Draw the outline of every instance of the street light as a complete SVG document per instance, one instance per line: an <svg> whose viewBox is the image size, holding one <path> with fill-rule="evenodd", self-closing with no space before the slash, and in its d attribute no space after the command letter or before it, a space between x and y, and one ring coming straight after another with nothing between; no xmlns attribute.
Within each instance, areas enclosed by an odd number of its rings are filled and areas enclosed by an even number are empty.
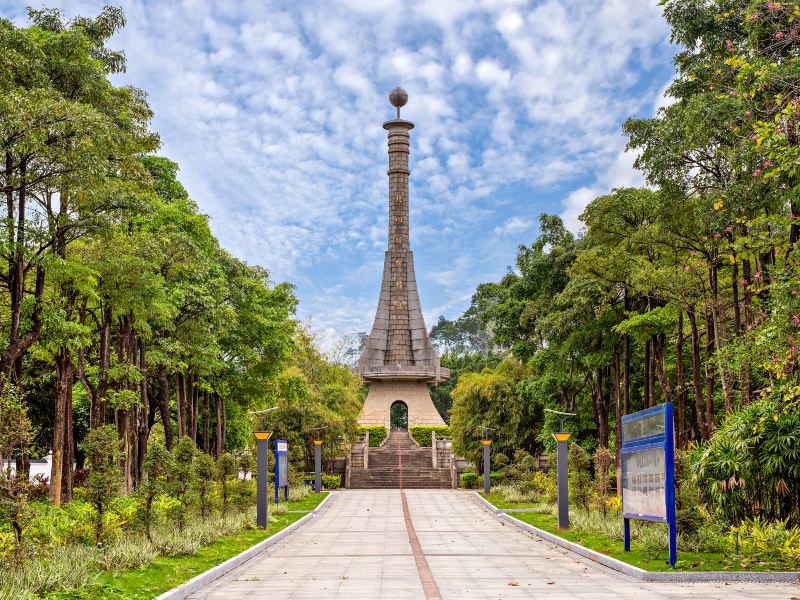
<svg viewBox="0 0 800 600"><path fill-rule="evenodd" d="M494 428L484 427L478 427L481 431L481 439L483 447L484 494L489 494L491 489L490 474L490 462L491 446L492 442L491 435L489 432L494 431Z"/></svg>
<svg viewBox="0 0 800 600"><path fill-rule="evenodd" d="M568 462L567 443L572 433L564 432L564 423L568 417L575 416L575 413L570 413L558 411L546 408L545 411L555 415L560 423L560 427L559 432L552 434L557 443L558 518L558 525L560 530L566 530L569 526L568 497Z"/></svg>
<svg viewBox="0 0 800 600"><path fill-rule="evenodd" d="M320 432L328 428L324 426L323 427L313 428L316 433L314 441L315 449L315 491L317 494L321 493L321 472L322 468L321 449L323 442L321 438Z"/></svg>
<svg viewBox="0 0 800 600"><path fill-rule="evenodd" d="M257 416L260 421L260 430L253 433L257 441L257 526L263 529L267 529L268 519L268 502L267 498L268 476L269 470L268 465L269 451L268 442L272 434L272 431L266 431L266 414L278 409L278 407L273 407L265 410L248 412L247 414Z"/></svg>

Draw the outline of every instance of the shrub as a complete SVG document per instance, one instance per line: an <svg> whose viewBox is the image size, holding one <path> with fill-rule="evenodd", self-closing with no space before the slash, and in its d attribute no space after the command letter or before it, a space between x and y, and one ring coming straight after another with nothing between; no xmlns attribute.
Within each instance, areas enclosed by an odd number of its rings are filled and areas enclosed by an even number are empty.
<svg viewBox="0 0 800 600"><path fill-rule="evenodd" d="M591 476L589 470L589 457L587 452L577 443L572 443L569 449L569 474L568 483L570 500L585 509L588 509L591 498Z"/></svg>
<svg viewBox="0 0 800 600"><path fill-rule="evenodd" d="M185 523L185 518L190 504L195 474L193 464L196 451L196 447L192 439L184 435L173 448L173 463L171 491L178 503L174 508L179 531L183 530Z"/></svg>
<svg viewBox="0 0 800 600"><path fill-rule="evenodd" d="M359 426L358 431L359 435L365 435L368 431L370 435L369 446L372 447L377 447L381 445L387 436L388 432L386 427L382 425L377 425L375 426Z"/></svg>
<svg viewBox="0 0 800 600"><path fill-rule="evenodd" d="M214 488L215 465L212 457L208 454L203 452L198 454L194 462L194 485L197 495L201 517L206 517L210 512L212 495Z"/></svg>
<svg viewBox="0 0 800 600"><path fill-rule="evenodd" d="M478 487L479 481L479 477L477 473L473 472L465 472L460 475L460 483L462 488L467 489L474 489Z"/></svg>
<svg viewBox="0 0 800 600"><path fill-rule="evenodd" d="M312 487L305 484L300 484L302 485L290 486L289 491L288 498L290 502L294 502L302 500L311 494L313 491Z"/></svg>
<svg viewBox="0 0 800 600"><path fill-rule="evenodd" d="M104 513L112 499L119 493L121 484L122 476L119 466L119 440L115 425L107 425L90 431L82 445L87 461L90 466L89 473L86 480L86 499L94 508L96 512L95 529L95 542L99 544L104 533L105 520Z"/></svg>
<svg viewBox="0 0 800 600"><path fill-rule="evenodd" d="M537 471L533 473L530 483L533 490L541 499L547 502L557 502L557 483L551 476L546 473Z"/></svg>
<svg viewBox="0 0 800 600"><path fill-rule="evenodd" d="M330 475L322 474L322 481L323 487L330 490L335 489L339 489L341 485L341 475Z"/></svg>
<svg viewBox="0 0 800 600"><path fill-rule="evenodd" d="M598 447L594 454L593 459L596 475L594 484L597 494L595 498L595 503L605 517L607 514L607 505L609 497L610 485L609 468L613 461L613 457L610 451L606 448L602 447Z"/></svg>
<svg viewBox="0 0 800 600"><path fill-rule="evenodd" d="M409 426L409 432L419 445L425 447L432 447L432 433L436 432L437 437L450 437L450 430L448 426Z"/></svg>
<svg viewBox="0 0 800 600"><path fill-rule="evenodd" d="M737 525L745 519L757 515L769 521L788 519L790 525L800 525L800 513L797 509L800 499L800 411L787 411L777 402L764 400L751 403L737 412L728 415L709 441L689 452L688 460L694 489L699 489L712 512L730 525Z"/></svg>
<svg viewBox="0 0 800 600"><path fill-rule="evenodd" d="M31 425L22 396L17 388L7 381L0 402L0 458L7 459L25 455L31 439ZM30 487L26 473L12 473L10 467L4 472L0 467L0 518L11 525L15 540L14 553L15 558L22 559L22 533L34 515L28 505Z"/></svg>
<svg viewBox="0 0 800 600"><path fill-rule="evenodd" d="M217 478L221 486L222 496L222 506L223 514L227 513L228 503L229 484L232 477L236 476L238 472L236 459L229 453L225 453L220 456L217 462L216 468Z"/></svg>
<svg viewBox="0 0 800 600"><path fill-rule="evenodd" d="M238 467L242 474L243 479L247 479L248 474L252 473L255 467L255 457L249 452L243 452L238 458Z"/></svg>
<svg viewBox="0 0 800 600"><path fill-rule="evenodd" d="M732 528L730 534L730 542L734 544L735 534L739 533L739 545L742 553L747 555L766 556L780 555L787 559L796 561L800 560L800 527L788 527L788 520L772 522L757 517L743 521L738 527Z"/></svg>
<svg viewBox="0 0 800 600"><path fill-rule="evenodd" d="M147 476L140 484L138 492L142 498L141 519L144 523L147 537L151 541L151 529L154 518L153 504L156 498L166 491L167 477L171 469L171 457L165 446L159 443L155 443L150 446L143 462L143 469Z"/></svg>
<svg viewBox="0 0 800 600"><path fill-rule="evenodd" d="M526 492L514 485L505 484L503 485L498 485L491 490L496 493L507 502L512 503L534 502L536 499L536 495L532 492Z"/></svg>

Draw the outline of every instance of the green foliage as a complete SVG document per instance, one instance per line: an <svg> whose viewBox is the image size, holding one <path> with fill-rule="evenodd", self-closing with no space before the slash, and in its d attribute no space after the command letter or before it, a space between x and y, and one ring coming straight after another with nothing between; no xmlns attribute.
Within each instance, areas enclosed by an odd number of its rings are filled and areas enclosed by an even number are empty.
<svg viewBox="0 0 800 600"><path fill-rule="evenodd" d="M106 528L105 513L114 497L120 492L122 475L119 465L119 441L115 426L107 425L90 431L82 445L89 467L89 471L86 481L86 500L92 505L96 513L95 530L95 540L98 544L102 540Z"/></svg>
<svg viewBox="0 0 800 600"><path fill-rule="evenodd" d="M194 461L196 453L196 447L193 441L188 437L182 437L174 447L172 453L173 470L171 474L172 478L170 488L171 493L177 500L174 510L179 531L183 531L186 517L192 500L192 493L195 483L195 476Z"/></svg>
<svg viewBox="0 0 800 600"><path fill-rule="evenodd" d="M800 501L800 413L782 411L780 403L766 400L753 403L728 416L709 441L689 452L688 461L693 484L702 494L712 512L732 525L757 515L766 520L789 519L793 525L798 525L798 508Z"/></svg>
<svg viewBox="0 0 800 600"><path fill-rule="evenodd" d="M792 561L800 561L800 527L788 527L788 520L773 522L766 521L760 517L756 517L744 521L738 526L731 529L729 538L731 543L735 543L737 533L740 550L742 554L752 557L779 556Z"/></svg>
<svg viewBox="0 0 800 600"><path fill-rule="evenodd" d="M409 432L421 447L432 447L432 433L436 431L437 438L450 436L450 429L446 426L409 426Z"/></svg>
<svg viewBox="0 0 800 600"><path fill-rule="evenodd" d="M216 477L220 484L222 492L222 500L223 514L227 514L228 504L228 496L231 479L237 476L238 472L237 463L235 457L228 453L224 453L219 458L216 465Z"/></svg>
<svg viewBox="0 0 800 600"><path fill-rule="evenodd" d="M12 472L10 462L7 468L3 468L2 461L19 458L26 455L31 440L31 425L21 394L16 386L7 382L0 396L0 523L8 522L13 532L13 544L10 536L0 538L0 556L17 559L21 559L23 551L23 534L33 516L33 512L28 505L30 490L27 473ZM0 529L0 537L4 533Z"/></svg>
<svg viewBox="0 0 800 600"><path fill-rule="evenodd" d="M518 449L536 451L539 446L537 437L543 418L543 406L534 398L530 398L520 385L528 374L526 368L517 359L507 358L494 370L485 369L482 373L465 373L453 393L454 401L450 424L454 452L478 465L482 459L481 427L489 427L493 438L493 451L511 455Z"/></svg>
<svg viewBox="0 0 800 600"><path fill-rule="evenodd" d="M569 448L568 459L569 468L568 469L569 497L570 501L586 510L588 510L592 496L590 463L590 459L588 454L578 443L571 443Z"/></svg>
<svg viewBox="0 0 800 600"><path fill-rule="evenodd" d="M378 425L374 426L358 426L358 434L362 436L369 432L369 447L379 447L387 437L388 431L386 427L382 425Z"/></svg>
<svg viewBox="0 0 800 600"><path fill-rule="evenodd" d="M468 471L470 472L460 473L460 486L465 489L474 489L478 487L479 483L479 476L476 472Z"/></svg>
<svg viewBox="0 0 800 600"><path fill-rule="evenodd" d="M141 507L141 518L145 524L147 537L151 540L151 531L154 520L154 502L158 496L166 493L168 486L167 479L171 472L172 466L172 457L164 446L159 443L153 443L149 447L142 466L147 476L137 490L143 501Z"/></svg>
<svg viewBox="0 0 800 600"><path fill-rule="evenodd" d="M342 481L341 475L332 475L322 474L322 484L325 489L331 490L340 489Z"/></svg>
<svg viewBox="0 0 800 600"><path fill-rule="evenodd" d="M193 465L194 469L194 480L195 492L197 496L201 517L204 518L210 513L212 496L211 495L214 489L215 474L215 465L211 456L205 453L201 452L196 455ZM227 494L224 499L227 501Z"/></svg>

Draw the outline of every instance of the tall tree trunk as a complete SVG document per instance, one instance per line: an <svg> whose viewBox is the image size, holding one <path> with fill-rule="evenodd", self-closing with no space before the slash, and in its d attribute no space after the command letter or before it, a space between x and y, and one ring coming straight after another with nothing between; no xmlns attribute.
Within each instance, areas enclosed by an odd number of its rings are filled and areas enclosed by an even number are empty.
<svg viewBox="0 0 800 600"><path fill-rule="evenodd" d="M210 392L206 389L204 391L203 424L203 447L204 451L210 454Z"/></svg>
<svg viewBox="0 0 800 600"><path fill-rule="evenodd" d="M621 494L621 478L622 472L620 459L621 457L621 442L622 444L621 431L622 403L620 385L620 361L619 348L617 344L614 349L613 362L613 384L615 408L615 458L616 484L617 493Z"/></svg>
<svg viewBox="0 0 800 600"><path fill-rule="evenodd" d="M222 399L222 439L223 445L222 447L224 452L224 445L227 435L227 416L226 401L224 397Z"/></svg>
<svg viewBox="0 0 800 600"><path fill-rule="evenodd" d="M734 322L735 334L738 335L742 332L741 321L741 314L739 296L739 267L735 251L732 254L734 261L732 267L732 289L734 312Z"/></svg>
<svg viewBox="0 0 800 600"><path fill-rule="evenodd" d="M682 357L684 340L683 325L683 310L679 312L676 342L676 356L675 360L676 368L676 387L677 419L678 423L677 432L677 444L678 448L685 448L685 396L684 381L683 362Z"/></svg>
<svg viewBox="0 0 800 600"><path fill-rule="evenodd" d="M74 376L71 358L67 348L62 347L56 357L57 381L55 399L54 422L51 471L49 491L50 501L56 506L60 506L62 498L62 484L66 436L67 411L68 407L67 397L71 392Z"/></svg>
<svg viewBox="0 0 800 600"><path fill-rule="evenodd" d="M186 387L185 408L184 419L185 435L190 436L193 427L192 423L193 411L194 388L196 381L195 377L190 371L186 377Z"/></svg>
<svg viewBox="0 0 800 600"><path fill-rule="evenodd" d="M178 437L182 437L186 434L185 419L185 407L186 403L185 398L185 394L184 377L182 372L178 371L176 374L176 388L177 420Z"/></svg>
<svg viewBox="0 0 800 600"><path fill-rule="evenodd" d="M650 395L652 387L651 386L651 368L650 345L650 341L648 338L645 342L645 348L643 366L644 371L643 374L643 408L647 408L651 406Z"/></svg>
<svg viewBox="0 0 800 600"><path fill-rule="evenodd" d="M158 378L160 386L159 393L159 405L165 437L165 443L168 450L171 450L173 446L173 431L169 408L169 379L165 364L159 364L158 369Z"/></svg>
<svg viewBox="0 0 800 600"><path fill-rule="evenodd" d="M715 368L713 364L713 356L715 344L714 339L715 333L711 314L706 310L705 320L706 332L705 355L706 389L706 414L705 416L706 426L709 436L714 427L714 394Z"/></svg>
<svg viewBox="0 0 800 600"><path fill-rule="evenodd" d="M139 344L139 370L141 375L141 379L139 384L140 400L137 437L137 447L136 480L137 484L142 481L144 474L143 463L146 456L149 433L149 410L150 404L148 396L146 358L146 349L145 342L140 339Z"/></svg>
<svg viewBox="0 0 800 600"><path fill-rule="evenodd" d="M652 351L651 355L654 364L657 377L662 391L664 402L672 402L672 397L671 387L666 372L666 362L665 358L666 352L665 334L661 333L652 336ZM652 405L656 405L654 401Z"/></svg>
<svg viewBox="0 0 800 600"><path fill-rule="evenodd" d="M630 337L627 333L623 338L623 414L626 415L630 413L630 400L631 358Z"/></svg>
<svg viewBox="0 0 800 600"><path fill-rule="evenodd" d="M198 432L199 410L199 401L200 387L195 384L193 392L192 403L191 433L192 440L197 444L198 438L197 436Z"/></svg>
<svg viewBox="0 0 800 600"><path fill-rule="evenodd" d="M223 451L223 444L222 426L221 403L219 395L215 393L216 424L215 458L218 460Z"/></svg>
<svg viewBox="0 0 800 600"><path fill-rule="evenodd" d="M687 312L689 318L691 331L691 350L692 360L693 382L695 401L695 416L697 424L697 428L700 436L703 441L707 440L709 436L709 431L704 416L704 411L703 390L701 376L700 339L695 310L692 306Z"/></svg>
<svg viewBox="0 0 800 600"><path fill-rule="evenodd" d="M596 404L595 409L596 417L598 421L598 431L599 445L604 448L608 448L608 441L609 437L608 430L608 419L609 405L608 396L604 384L604 369L599 367L596 371L596 379L595 400Z"/></svg>
<svg viewBox="0 0 800 600"><path fill-rule="evenodd" d="M73 384L71 383L66 387L66 392L64 410L64 437L63 446L64 450L62 460L62 486L61 499L62 503L69 502L73 499L74 464L75 454L75 442L73 432ZM75 368L73 363L70 364L73 382L74 380Z"/></svg>

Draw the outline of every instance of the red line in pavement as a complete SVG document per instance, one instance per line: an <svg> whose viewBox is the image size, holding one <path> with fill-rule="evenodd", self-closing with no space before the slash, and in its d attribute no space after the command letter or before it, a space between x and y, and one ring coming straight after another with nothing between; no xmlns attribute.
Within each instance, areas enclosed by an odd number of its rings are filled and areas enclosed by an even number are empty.
<svg viewBox="0 0 800 600"><path fill-rule="evenodd" d="M405 523L414 558L426 600L441 600L441 594L422 549L413 524L411 519L406 496L403 486L402 455L400 448L398 448L398 464L400 489L402 505Z"/></svg>

